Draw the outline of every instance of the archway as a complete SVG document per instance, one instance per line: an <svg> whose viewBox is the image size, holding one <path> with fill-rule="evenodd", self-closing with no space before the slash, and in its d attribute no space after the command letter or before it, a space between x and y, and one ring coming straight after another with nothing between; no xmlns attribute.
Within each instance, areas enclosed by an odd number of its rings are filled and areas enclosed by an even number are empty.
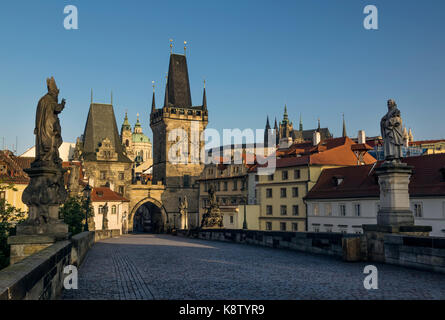
<svg viewBox="0 0 445 320"><path fill-rule="evenodd" d="M155 201L143 200L138 203L135 207L131 216L132 227L130 230L137 233L163 233L165 230L166 220L166 216L164 208L159 204Z"/></svg>

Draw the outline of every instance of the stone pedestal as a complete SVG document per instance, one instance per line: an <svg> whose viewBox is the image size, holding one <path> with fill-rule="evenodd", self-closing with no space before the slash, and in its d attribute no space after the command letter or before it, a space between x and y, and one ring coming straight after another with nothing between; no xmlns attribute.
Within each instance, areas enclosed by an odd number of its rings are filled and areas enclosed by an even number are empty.
<svg viewBox="0 0 445 320"><path fill-rule="evenodd" d="M414 219L412 211L410 210L409 189L409 182L412 172L412 168L404 163L389 163L385 162L380 168L376 169L376 173L378 176L380 188L380 209L377 215L377 225L382 226L389 226L393 227L402 226L410 226L414 225Z"/></svg>
<svg viewBox="0 0 445 320"><path fill-rule="evenodd" d="M430 226L415 226L413 213L410 208L409 187L409 183L413 168L404 163L393 161L386 161L383 165L375 170L379 180L380 190L380 209L377 215L377 225L362 225L366 241L367 256L369 260L381 262L385 262L384 241L385 234L398 234L414 236L428 236L432 229Z"/></svg>
<svg viewBox="0 0 445 320"><path fill-rule="evenodd" d="M59 217L59 206L66 200L67 194L63 182L63 171L61 167L32 167L24 171L30 176L30 183L24 191L22 198L23 202L28 205L29 210L27 220L17 226L16 236L9 237L8 242L11 246L11 264L18 262L28 256L38 252L58 241L68 239L70 235L68 231L68 225L63 222Z"/></svg>

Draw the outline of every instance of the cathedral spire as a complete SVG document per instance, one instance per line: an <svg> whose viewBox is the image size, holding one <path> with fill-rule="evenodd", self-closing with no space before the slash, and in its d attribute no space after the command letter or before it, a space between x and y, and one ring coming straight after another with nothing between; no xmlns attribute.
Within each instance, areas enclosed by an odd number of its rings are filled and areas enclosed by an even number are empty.
<svg viewBox="0 0 445 320"><path fill-rule="evenodd" d="M283 119L283 123L287 123L288 121L287 105L285 103L284 112Z"/></svg>
<svg viewBox="0 0 445 320"><path fill-rule="evenodd" d="M302 116L300 112L300 116L299 131L301 131L302 133L303 129Z"/></svg>
<svg viewBox="0 0 445 320"><path fill-rule="evenodd" d="M343 126L342 137L347 137L346 129L346 125L344 116L344 112L343 114Z"/></svg>
<svg viewBox="0 0 445 320"><path fill-rule="evenodd" d="M321 132L320 119L319 117L318 119L318 125L317 132Z"/></svg>
<svg viewBox="0 0 445 320"><path fill-rule="evenodd" d="M276 138L276 145L278 146L279 144L280 136L278 127L277 122L277 120L275 116L274 131Z"/></svg>
<svg viewBox="0 0 445 320"><path fill-rule="evenodd" d="M131 126L128 120L127 112L125 112L125 116L124 121L121 128L121 135L123 131L127 130L131 131Z"/></svg>
<svg viewBox="0 0 445 320"><path fill-rule="evenodd" d="M152 103L152 110L150 111L155 112L156 107L155 104L155 88L154 81L152 81L153 90Z"/></svg>

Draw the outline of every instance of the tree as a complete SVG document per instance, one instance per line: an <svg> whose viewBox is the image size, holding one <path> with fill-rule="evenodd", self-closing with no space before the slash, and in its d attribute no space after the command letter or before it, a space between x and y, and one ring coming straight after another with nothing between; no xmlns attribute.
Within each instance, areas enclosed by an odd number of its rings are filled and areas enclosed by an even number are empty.
<svg viewBox="0 0 445 320"><path fill-rule="evenodd" d="M74 197L69 197L60 209L59 212L60 216L69 227L69 231L74 235L83 232L83 227L85 223L85 203L79 195ZM90 224L90 218L94 217L93 209L90 203L88 216Z"/></svg>
<svg viewBox="0 0 445 320"><path fill-rule="evenodd" d="M0 199L0 269L1 269L9 265L10 247L7 242L8 237L15 234L15 226L20 222L24 221L25 217L25 212L22 211L7 203L6 199ZM12 183L6 184L2 181L0 181L0 192L4 192L8 190L17 191L17 190Z"/></svg>

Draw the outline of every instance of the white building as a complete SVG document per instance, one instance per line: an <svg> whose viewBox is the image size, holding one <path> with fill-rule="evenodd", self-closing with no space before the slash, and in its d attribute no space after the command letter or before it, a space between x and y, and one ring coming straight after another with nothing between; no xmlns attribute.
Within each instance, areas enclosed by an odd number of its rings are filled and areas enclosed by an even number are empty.
<svg viewBox="0 0 445 320"><path fill-rule="evenodd" d="M120 230L122 235L128 232L128 225L127 221L129 212L129 200L123 197L119 194L106 187L100 187L96 188L93 188L91 195L91 199L94 212L94 230L102 230L103 226L103 209L106 204L108 208L107 214L108 224L108 230Z"/></svg>
<svg viewBox="0 0 445 320"><path fill-rule="evenodd" d="M329 232L362 233L362 224L376 224L379 207L379 197L380 191L375 170L382 162L378 162L375 166L371 165L330 169L324 170L317 182L305 198L308 209L308 232ZM445 155L438 154L436 155L422 156L406 158L402 160L414 168L409 187L411 207L414 215L416 225L432 226L431 236L445 236Z"/></svg>
<svg viewBox="0 0 445 320"><path fill-rule="evenodd" d="M74 143L67 142L63 142L61 146L59 148L59 155L62 160L63 161L68 162L66 161L71 161L73 158L75 148L76 144ZM19 156L22 157L35 158L35 145L27 150L22 154Z"/></svg>

